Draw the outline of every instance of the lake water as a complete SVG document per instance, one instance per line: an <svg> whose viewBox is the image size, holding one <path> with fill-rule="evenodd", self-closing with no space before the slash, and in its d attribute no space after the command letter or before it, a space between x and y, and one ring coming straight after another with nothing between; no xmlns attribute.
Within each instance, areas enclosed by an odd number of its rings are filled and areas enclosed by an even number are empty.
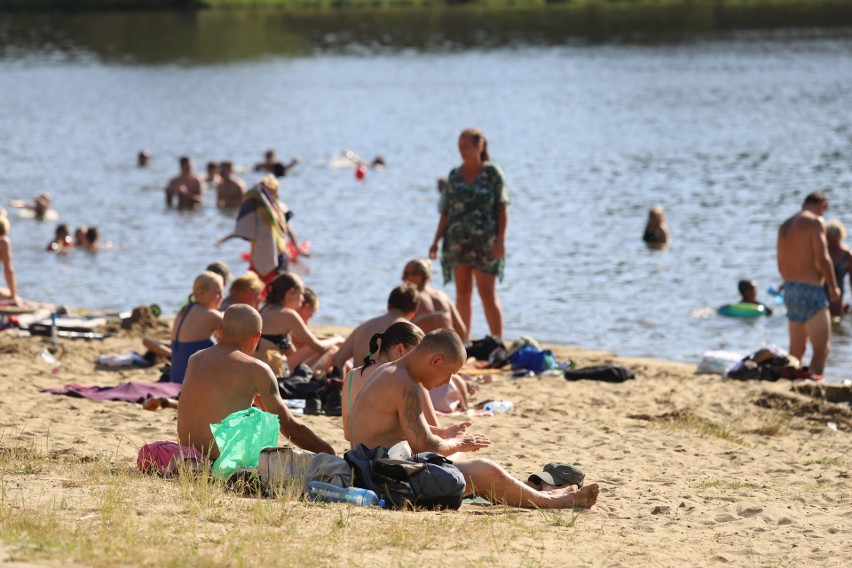
<svg viewBox="0 0 852 568"><path fill-rule="evenodd" d="M652 356L696 363L710 349L755 350L767 342L787 347L786 321L782 316L747 322L708 314L706 308L736 301L738 279L755 278L762 292L779 282L774 251L778 223L798 210L806 193L823 189L832 199L827 217L852 221L852 27L714 31L701 28L662 33L626 29L612 36L563 31L546 15L495 24L478 12L413 19L403 14L335 13L308 17L232 12L191 14L0 15L0 201L51 191L61 223L96 225L115 250L54 256L44 251L55 225L12 217L15 261L21 295L43 301L115 311L155 302L172 314L190 290L193 277L212 260L225 260L236 273L244 272L246 244L233 240L217 248L214 240L232 230L232 217L215 209L211 191L204 211L181 213L165 208L162 189L183 154L193 157L199 171L208 160L228 159L250 166L272 147L285 159L299 154L305 161L283 180L282 197L297 214L292 223L300 236L314 244L305 279L322 300L316 322L351 326L380 313L407 259L426 255L438 219L436 179L460 162L455 143L460 129L476 125L488 135L491 157L505 169L512 199L506 276L498 291L505 308L507 338L522 335L632 356ZM649 252L640 239L649 206L664 205L673 236L671 249ZM352 170L327 167L332 154L348 148L368 159L382 153L389 167L356 181ZM850 378L852 328L846 320L837 326L827 374L834 380ZM134 156L144 147L154 154L150 168L137 169ZM479 304L475 305L473 336L483 336L487 329Z"/></svg>

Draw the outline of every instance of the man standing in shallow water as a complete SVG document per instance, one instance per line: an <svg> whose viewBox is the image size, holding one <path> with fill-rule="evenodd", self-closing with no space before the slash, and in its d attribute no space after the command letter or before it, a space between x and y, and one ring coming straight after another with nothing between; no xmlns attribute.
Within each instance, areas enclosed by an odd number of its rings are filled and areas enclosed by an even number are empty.
<svg viewBox="0 0 852 568"><path fill-rule="evenodd" d="M815 191L806 197L800 212L788 219L780 226L777 243L777 259L779 271L784 280L784 292L790 339L790 354L800 359L804 356L807 340L810 340L813 352L808 378L821 379L830 348L830 328L829 299L836 302L840 295L827 245L825 224L822 217L828 208L828 200L825 194Z"/></svg>
<svg viewBox="0 0 852 568"><path fill-rule="evenodd" d="M187 157L179 158L180 174L176 177L170 180L165 189L166 205L171 207L175 198L177 202L177 208L182 210L195 209L203 205L205 182L203 178L194 173L192 161Z"/></svg>

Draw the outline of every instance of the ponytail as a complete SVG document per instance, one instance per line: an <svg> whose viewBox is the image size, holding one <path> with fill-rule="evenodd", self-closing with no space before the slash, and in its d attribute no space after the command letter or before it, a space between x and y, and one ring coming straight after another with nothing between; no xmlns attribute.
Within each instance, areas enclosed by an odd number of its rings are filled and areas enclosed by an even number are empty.
<svg viewBox="0 0 852 568"><path fill-rule="evenodd" d="M369 344L370 352L365 357L363 361L362 373L364 368L376 363L376 360L371 357L378 356L381 351L381 344L384 343L384 333L376 333L371 338Z"/></svg>

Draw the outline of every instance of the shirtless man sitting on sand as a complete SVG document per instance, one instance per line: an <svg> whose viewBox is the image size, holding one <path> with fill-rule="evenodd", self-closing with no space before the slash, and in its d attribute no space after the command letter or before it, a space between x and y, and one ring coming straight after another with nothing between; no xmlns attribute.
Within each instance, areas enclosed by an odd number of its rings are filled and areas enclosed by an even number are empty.
<svg viewBox="0 0 852 568"><path fill-rule="evenodd" d="M421 386L429 389L447 383L465 361L465 349L459 336L453 330L441 329L427 334L418 346L397 360L379 368L357 397L350 415L350 440L353 447L362 444L370 448L381 446L389 448L402 441L407 441L413 453L432 451L446 456L458 452L473 452L491 444L486 436L459 429L446 438L432 432L424 416ZM589 508L595 504L600 487L594 483L579 490L567 487L546 491L538 491L518 480L492 461L485 459L466 459L454 463L465 476L467 493L475 492L490 501L516 507L535 508Z"/></svg>
<svg viewBox="0 0 852 568"><path fill-rule="evenodd" d="M387 313L371 319L361 324L352 331L336 353L333 360L333 366L341 371L341 377L345 376L353 366L360 366L368 353L371 338L377 333L382 333L394 323L411 320L417 309L419 302L419 293L415 286L406 282L395 287L390 293L387 303ZM354 365L348 363L350 359L354 360Z"/></svg>
<svg viewBox="0 0 852 568"><path fill-rule="evenodd" d="M801 360L806 350L806 341L810 339L813 353L809 370L810 378L821 380L830 347L830 322L829 301L839 301L840 295L827 245L825 224L822 217L828 207L828 199L822 192L814 192L807 196L800 212L788 219L780 226L777 242L777 259L779 271L784 280L784 298L787 308L788 328L790 339L790 354Z"/></svg>
<svg viewBox="0 0 852 568"><path fill-rule="evenodd" d="M336 454L333 448L302 423L295 419L280 396L276 380L269 366L253 357L261 332L262 320L256 309L244 304L237 304L226 310L222 324L220 343L197 353L190 358L178 408L177 425L180 444L194 447L212 460L219 456L209 425L218 423L232 413L250 407L255 396L259 396L263 409L279 416L281 433L295 445L303 449L318 453Z"/></svg>

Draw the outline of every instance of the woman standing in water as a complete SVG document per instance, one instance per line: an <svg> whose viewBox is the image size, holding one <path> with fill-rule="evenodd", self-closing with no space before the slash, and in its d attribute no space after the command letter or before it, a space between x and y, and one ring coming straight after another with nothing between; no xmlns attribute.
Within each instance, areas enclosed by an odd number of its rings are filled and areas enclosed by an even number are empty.
<svg viewBox="0 0 852 568"><path fill-rule="evenodd" d="M505 258L505 239L509 216L509 196L502 170L490 161L486 138L479 130L471 128L463 131L457 141L463 164L450 172L446 189L442 192L439 206L440 220L429 254L432 259L437 258L439 240L443 240L440 258L445 282L456 280L456 305L469 335L471 320L473 284L475 280L491 335L503 339L503 310L496 293L496 279L502 280Z"/></svg>

